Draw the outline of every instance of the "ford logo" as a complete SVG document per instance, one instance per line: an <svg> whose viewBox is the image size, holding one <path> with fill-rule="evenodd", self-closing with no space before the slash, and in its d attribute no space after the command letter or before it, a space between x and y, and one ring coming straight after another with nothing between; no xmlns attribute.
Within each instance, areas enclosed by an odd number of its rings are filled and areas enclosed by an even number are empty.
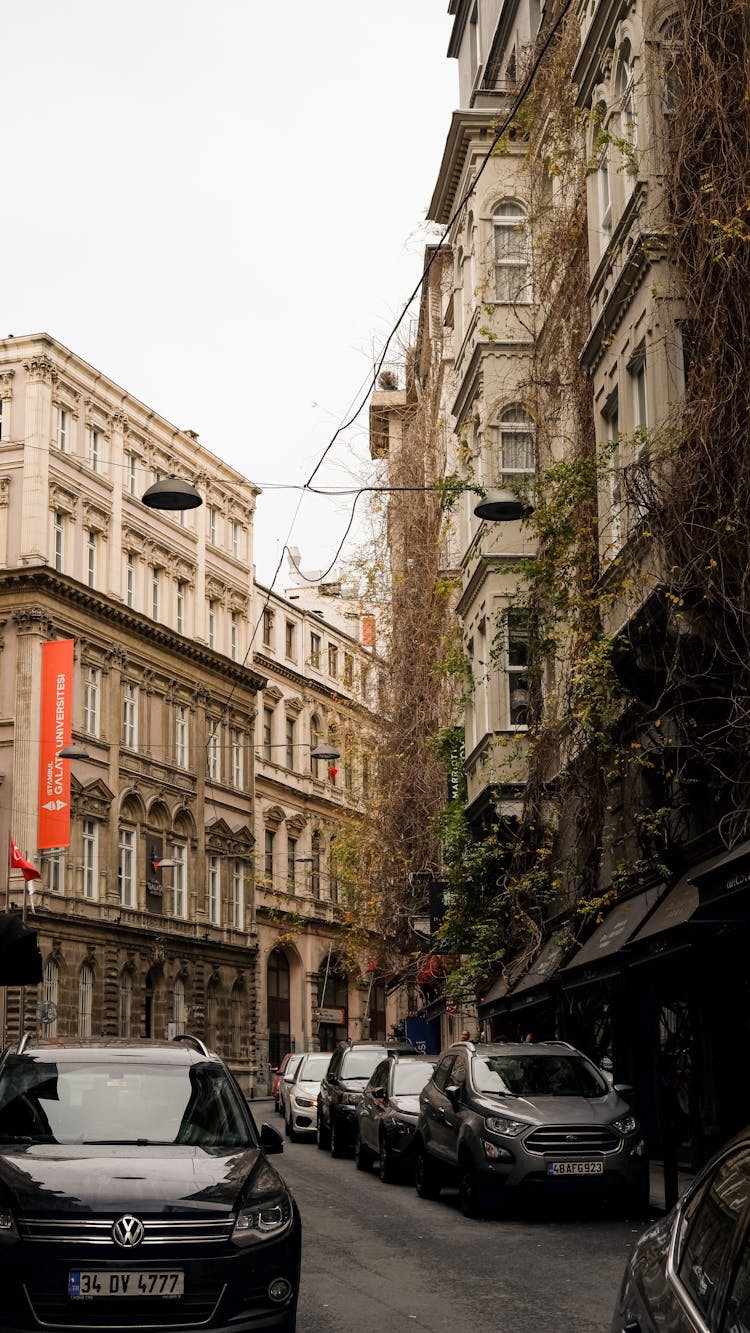
<svg viewBox="0 0 750 1333"><path fill-rule="evenodd" d="M137 1246L142 1242L145 1232L144 1224L136 1217L129 1215L124 1215L116 1220L112 1228L112 1237L116 1244L123 1248L132 1248Z"/></svg>

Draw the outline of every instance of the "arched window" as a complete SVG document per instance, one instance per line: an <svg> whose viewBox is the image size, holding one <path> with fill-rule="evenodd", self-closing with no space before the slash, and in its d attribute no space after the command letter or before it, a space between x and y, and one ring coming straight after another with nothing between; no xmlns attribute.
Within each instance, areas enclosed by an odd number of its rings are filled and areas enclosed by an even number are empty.
<svg viewBox="0 0 750 1333"><path fill-rule="evenodd" d="M526 212L522 205L514 201L506 200L499 204L493 212L495 301L506 304L528 304L531 299L531 289L528 235L526 225Z"/></svg>
<svg viewBox="0 0 750 1333"><path fill-rule="evenodd" d="M498 465L497 469L503 481L519 480L535 472L535 439L532 419L522 404L515 404L504 409L495 428Z"/></svg>
<svg viewBox="0 0 750 1333"><path fill-rule="evenodd" d="M45 964L43 982L43 1001L57 1006L59 987L59 967L54 958L50 957ZM43 1023L43 1036L53 1038L57 1036L57 1016L52 1021Z"/></svg>
<svg viewBox="0 0 750 1333"><path fill-rule="evenodd" d="M88 962L84 962L80 970L79 977L78 1011L77 1034L80 1038L89 1038L92 1034L92 1013L94 974L93 969Z"/></svg>
<svg viewBox="0 0 750 1333"><path fill-rule="evenodd" d="M230 1045L232 1055L236 1058L240 1057L242 1050L243 1022L243 993L241 983L237 981L232 989L230 1004Z"/></svg>
<svg viewBox="0 0 750 1333"><path fill-rule="evenodd" d="M315 749L321 744L322 738L322 733L320 719L317 714L312 714L310 722L310 739L311 751ZM322 762L317 759L311 757L311 771L313 776L317 778L319 775L319 764Z"/></svg>
<svg viewBox="0 0 750 1333"><path fill-rule="evenodd" d="M119 997L118 1035L122 1037L132 1037L132 999L133 991L132 974L127 968L120 973Z"/></svg>
<svg viewBox="0 0 750 1333"><path fill-rule="evenodd" d="M173 1019L175 1027L175 1035L179 1036L185 1032L186 1021L185 984L182 976L175 979L173 994Z"/></svg>
<svg viewBox="0 0 750 1333"><path fill-rule="evenodd" d="M602 102L595 107L594 120L598 128L594 142L594 149L597 155L597 169L596 173L598 218L602 250L606 249L612 229L612 208L610 170L610 151L609 132L607 124L607 106Z"/></svg>
<svg viewBox="0 0 750 1333"><path fill-rule="evenodd" d="M626 199L631 194L635 184L637 131L634 76L629 43L625 42L621 48L616 79L616 95L619 112L622 164L622 172L623 188Z"/></svg>

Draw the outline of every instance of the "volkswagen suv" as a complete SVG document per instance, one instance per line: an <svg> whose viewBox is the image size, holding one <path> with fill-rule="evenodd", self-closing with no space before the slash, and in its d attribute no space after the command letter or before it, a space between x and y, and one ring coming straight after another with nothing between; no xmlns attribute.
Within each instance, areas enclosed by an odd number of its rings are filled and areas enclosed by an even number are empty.
<svg viewBox="0 0 750 1333"><path fill-rule="evenodd" d="M24 1039L0 1056L0 1279L3 1333L24 1333L44 1327L67 1329L147 1327L155 1333L178 1328L243 1333L259 1330L295 1331L300 1263L300 1222L296 1204L267 1155L283 1150L282 1136L265 1124L259 1133L242 1093L220 1058L193 1037L171 1042L137 1040L61 1041Z"/></svg>
<svg viewBox="0 0 750 1333"><path fill-rule="evenodd" d="M498 1208L507 1203L509 1191L521 1187L556 1195L572 1188L620 1195L630 1206L642 1210L648 1202L648 1171L641 1128L622 1094L590 1060L565 1042L532 1043L456 1044L442 1055L433 1075L420 1094L415 1182L420 1197L437 1198L443 1185L457 1180L462 1211L471 1216L489 1205Z"/></svg>

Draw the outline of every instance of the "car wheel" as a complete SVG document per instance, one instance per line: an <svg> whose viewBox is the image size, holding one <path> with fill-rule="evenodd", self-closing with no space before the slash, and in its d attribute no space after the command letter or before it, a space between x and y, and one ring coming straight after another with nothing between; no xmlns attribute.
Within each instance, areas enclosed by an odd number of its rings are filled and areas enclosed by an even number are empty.
<svg viewBox="0 0 750 1333"><path fill-rule="evenodd" d="M459 1175L458 1179L459 1191L459 1201L462 1213L466 1217L477 1217L482 1213L481 1198L481 1187L477 1174L469 1157L465 1155L459 1160Z"/></svg>
<svg viewBox="0 0 750 1333"><path fill-rule="evenodd" d="M298 1138L291 1116L289 1116L285 1122L285 1133L291 1142L296 1142Z"/></svg>
<svg viewBox="0 0 750 1333"><path fill-rule="evenodd" d="M426 1149L422 1143L417 1152L415 1171L415 1185L418 1196L424 1199L438 1199L441 1189L440 1170L428 1154Z"/></svg>
<svg viewBox="0 0 750 1333"><path fill-rule="evenodd" d="M387 1184L395 1183L397 1179L398 1173L397 1167L391 1147L385 1134L381 1133L379 1142L380 1144L380 1150L378 1164L378 1174L381 1181Z"/></svg>
<svg viewBox="0 0 750 1333"><path fill-rule="evenodd" d="M330 1152L332 1157L339 1158L343 1157L346 1151L346 1147L337 1116L332 1113L330 1132Z"/></svg>
<svg viewBox="0 0 750 1333"><path fill-rule="evenodd" d="M329 1132L323 1124L319 1113L316 1124L316 1139L317 1147L323 1151L328 1150L330 1143Z"/></svg>
<svg viewBox="0 0 750 1333"><path fill-rule="evenodd" d="M358 1170L363 1171L369 1170L372 1164L372 1157L368 1149L363 1145L360 1132L358 1127L356 1135L354 1151L354 1156L355 1164Z"/></svg>

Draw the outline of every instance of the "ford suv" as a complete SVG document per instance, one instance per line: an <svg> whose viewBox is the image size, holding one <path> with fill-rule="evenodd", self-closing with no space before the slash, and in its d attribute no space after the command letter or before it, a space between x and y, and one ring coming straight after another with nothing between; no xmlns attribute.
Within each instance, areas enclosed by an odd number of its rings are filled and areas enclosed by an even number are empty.
<svg viewBox="0 0 750 1333"><path fill-rule="evenodd" d="M456 1180L463 1213L472 1216L487 1206L503 1207L511 1190L521 1187L557 1195L572 1187L605 1193L618 1193L630 1205L642 1209L648 1201L648 1173L641 1128L621 1093L591 1061L565 1042L540 1043L456 1044L441 1056L434 1073L420 1094L415 1182L420 1197L437 1198L443 1185Z"/></svg>
<svg viewBox="0 0 750 1333"><path fill-rule="evenodd" d="M300 1223L297 1205L267 1155L282 1151L283 1138L268 1125L258 1131L242 1093L220 1058L193 1037L171 1042L136 1040L23 1040L0 1055L0 1279L3 1333L24 1333L44 1327L67 1329L148 1327L154 1333L201 1327L211 1333L294 1332L300 1267Z"/></svg>

